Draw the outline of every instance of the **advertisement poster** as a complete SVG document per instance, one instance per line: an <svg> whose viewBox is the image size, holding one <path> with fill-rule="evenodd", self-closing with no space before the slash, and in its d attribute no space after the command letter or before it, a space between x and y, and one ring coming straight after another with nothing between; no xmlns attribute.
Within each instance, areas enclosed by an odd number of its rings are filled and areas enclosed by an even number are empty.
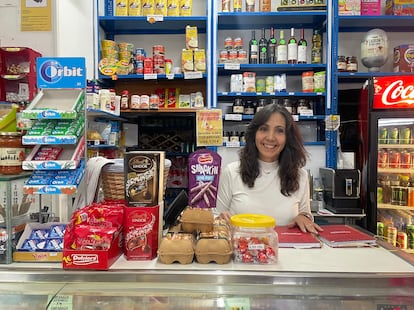
<svg viewBox="0 0 414 310"><path fill-rule="evenodd" d="M52 31L52 23L51 0L21 0L21 31Z"/></svg>
<svg viewBox="0 0 414 310"><path fill-rule="evenodd" d="M197 133L196 131L197 141L197 146L223 146L222 134L223 136L223 128L222 111L219 109L210 109L208 110L197 110L196 115L196 125Z"/></svg>

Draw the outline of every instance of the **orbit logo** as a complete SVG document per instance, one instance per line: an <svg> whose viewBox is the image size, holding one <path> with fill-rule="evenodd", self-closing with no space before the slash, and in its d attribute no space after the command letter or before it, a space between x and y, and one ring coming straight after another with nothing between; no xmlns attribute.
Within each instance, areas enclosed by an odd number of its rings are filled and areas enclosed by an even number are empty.
<svg viewBox="0 0 414 310"><path fill-rule="evenodd" d="M55 60L48 60L41 65L39 72L42 79L46 82L52 84L59 82L62 78L69 77L83 77L83 69L79 67L62 66L61 63Z"/></svg>

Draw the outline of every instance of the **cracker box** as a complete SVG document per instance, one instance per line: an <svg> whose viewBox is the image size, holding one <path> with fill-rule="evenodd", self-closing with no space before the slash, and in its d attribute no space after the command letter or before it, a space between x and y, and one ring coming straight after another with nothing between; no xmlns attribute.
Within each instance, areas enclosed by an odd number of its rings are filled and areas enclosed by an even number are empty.
<svg viewBox="0 0 414 310"><path fill-rule="evenodd" d="M186 26L186 49L190 49L190 50L198 48L198 28L195 26Z"/></svg>
<svg viewBox="0 0 414 310"><path fill-rule="evenodd" d="M394 52L393 71L396 72L414 72L414 44L404 44L406 45L402 45L394 47Z"/></svg>
<svg viewBox="0 0 414 310"><path fill-rule="evenodd" d="M414 0L387 0L386 3L385 11L385 15L408 16L413 16L414 14Z"/></svg>
<svg viewBox="0 0 414 310"><path fill-rule="evenodd" d="M181 53L181 67L184 72L187 72L194 71L194 67L193 50L185 49L183 49Z"/></svg>
<svg viewBox="0 0 414 310"><path fill-rule="evenodd" d="M127 205L132 206L154 206L159 204L163 200L164 192L163 184L164 178L164 172L165 152L161 151L133 151L125 153L124 157L125 183L125 194Z"/></svg>
<svg viewBox="0 0 414 310"><path fill-rule="evenodd" d="M338 4L339 10L339 15L360 15L361 13L361 5L360 0L339 0Z"/></svg>
<svg viewBox="0 0 414 310"><path fill-rule="evenodd" d="M371 16L377 15L381 15L381 0L361 0L361 5L360 9L361 11L361 15L373 15Z"/></svg>
<svg viewBox="0 0 414 310"><path fill-rule="evenodd" d="M150 260L155 258L157 254L160 237L160 219L162 219L162 215L160 206L145 207L134 207L126 208L124 214L124 236L125 240L124 245L124 254L127 260Z"/></svg>

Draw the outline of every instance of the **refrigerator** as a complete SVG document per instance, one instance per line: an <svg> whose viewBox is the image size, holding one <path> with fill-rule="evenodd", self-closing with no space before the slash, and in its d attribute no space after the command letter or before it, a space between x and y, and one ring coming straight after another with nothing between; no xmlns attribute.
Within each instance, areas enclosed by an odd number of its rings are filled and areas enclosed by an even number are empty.
<svg viewBox="0 0 414 310"><path fill-rule="evenodd" d="M370 78L361 90L359 106L359 126L358 132L360 138L357 155L357 165L361 172L361 200L366 212L365 228L378 235L394 245L402 248L413 247L413 233L411 233L414 217L414 75L400 75L392 74L392 76L378 76Z"/></svg>

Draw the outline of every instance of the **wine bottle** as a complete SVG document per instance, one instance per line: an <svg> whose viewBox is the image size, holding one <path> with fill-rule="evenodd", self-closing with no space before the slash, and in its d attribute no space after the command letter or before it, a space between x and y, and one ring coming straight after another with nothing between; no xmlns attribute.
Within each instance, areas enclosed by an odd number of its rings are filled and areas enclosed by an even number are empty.
<svg viewBox="0 0 414 310"><path fill-rule="evenodd" d="M307 62L307 42L304 36L304 30L302 27L301 32L301 37L298 43L298 64L306 64Z"/></svg>
<svg viewBox="0 0 414 310"><path fill-rule="evenodd" d="M295 64L297 63L298 53L298 45L297 41L295 37L295 33L294 28L291 28L289 41L288 42L288 63L291 64Z"/></svg>
<svg viewBox="0 0 414 310"><path fill-rule="evenodd" d="M267 41L265 37L265 28L262 28L261 32L261 36L258 43L259 53L259 63L262 64L266 64L267 62Z"/></svg>
<svg viewBox="0 0 414 310"><path fill-rule="evenodd" d="M286 64L287 62L287 46L286 41L284 38L284 31L282 30L280 30L280 35L279 42L277 46L277 63L280 64Z"/></svg>
<svg viewBox="0 0 414 310"><path fill-rule="evenodd" d="M318 64L322 63L322 40L321 35L317 29L314 29L313 32L312 40L311 57L311 63L314 64Z"/></svg>
<svg viewBox="0 0 414 310"><path fill-rule="evenodd" d="M255 32L253 29L251 39L249 42L249 63L252 64L257 64L258 62L258 43L256 39L255 38Z"/></svg>
<svg viewBox="0 0 414 310"><path fill-rule="evenodd" d="M270 29L270 37L268 41L267 51L268 55L267 56L267 60L269 64L275 64L276 62L276 55L277 41L275 37L274 36L274 29L272 26Z"/></svg>

